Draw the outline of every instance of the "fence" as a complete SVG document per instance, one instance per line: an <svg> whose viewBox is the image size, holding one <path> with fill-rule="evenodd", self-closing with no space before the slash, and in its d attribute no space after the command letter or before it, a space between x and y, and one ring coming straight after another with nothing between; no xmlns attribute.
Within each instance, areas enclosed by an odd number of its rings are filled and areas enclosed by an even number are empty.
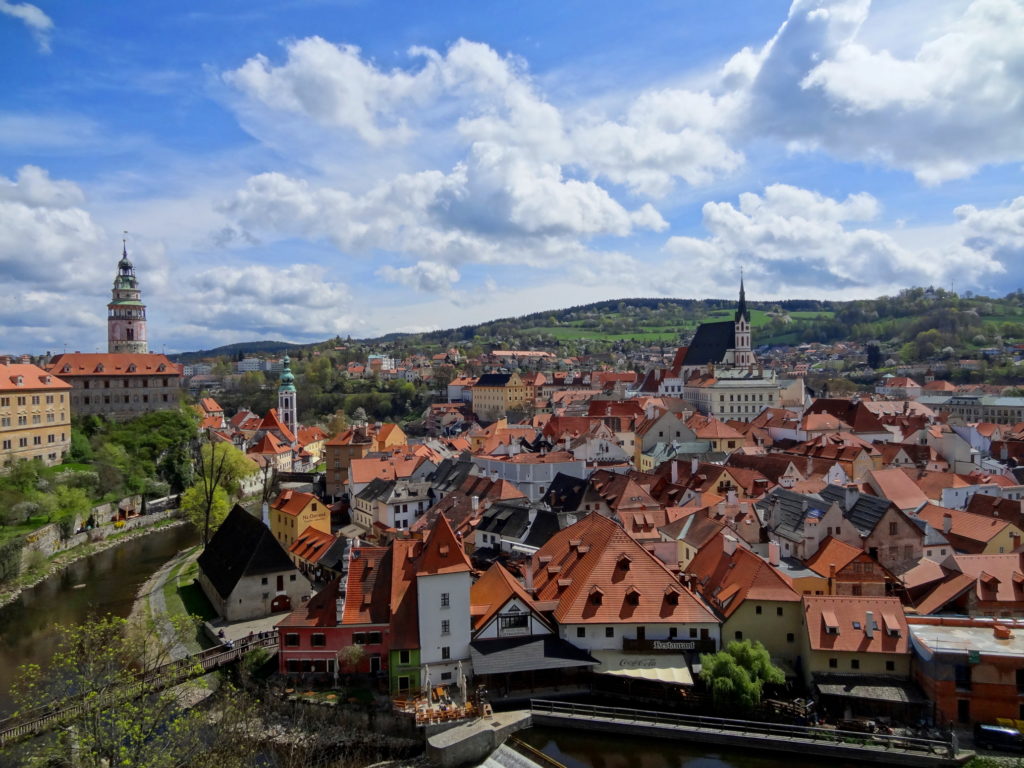
<svg viewBox="0 0 1024 768"><path fill-rule="evenodd" d="M799 745L815 744L852 747L906 756L913 755L954 758L956 754L955 742L882 734L868 734L827 728L721 718L556 701L531 699L531 714L597 722L623 722L639 725L647 725L683 732L728 734Z"/></svg>

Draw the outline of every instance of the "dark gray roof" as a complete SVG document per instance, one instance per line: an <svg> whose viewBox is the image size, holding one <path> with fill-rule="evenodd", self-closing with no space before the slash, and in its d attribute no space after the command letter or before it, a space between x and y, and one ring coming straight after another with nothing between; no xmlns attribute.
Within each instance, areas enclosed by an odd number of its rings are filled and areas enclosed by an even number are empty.
<svg viewBox="0 0 1024 768"><path fill-rule="evenodd" d="M574 511L578 509L588 486L588 481L559 472L553 479L547 491L542 499L550 508L556 511Z"/></svg>
<svg viewBox="0 0 1024 768"><path fill-rule="evenodd" d="M698 328L688 348L683 364L684 366L715 364L721 363L725 357L727 351L735 347L735 322L730 320L712 323L702 323Z"/></svg>
<svg viewBox="0 0 1024 768"><path fill-rule="evenodd" d="M222 598L227 598L241 579L245 576L292 571L297 569L283 548L263 522L236 504L209 542L198 559L198 565Z"/></svg>
<svg viewBox="0 0 1024 768"><path fill-rule="evenodd" d="M430 474L428 478L438 495L443 495L461 486L467 477L474 474L475 466L468 452L456 458L444 459Z"/></svg>
<svg viewBox="0 0 1024 768"><path fill-rule="evenodd" d="M373 501L378 499L385 498L391 493L396 481L379 478L374 478L355 496L365 501Z"/></svg>
<svg viewBox="0 0 1024 768"><path fill-rule="evenodd" d="M768 528L779 535L792 541L799 542L803 540L803 530L806 517L823 516L830 505L817 494L802 494L776 487L766 498L755 505L767 523Z"/></svg>
<svg viewBox="0 0 1024 768"><path fill-rule="evenodd" d="M870 534L892 503L887 499L860 492L850 494L854 502L851 506L847 507L847 489L841 486L831 484L818 493L829 505L834 502L838 504L843 513L844 518L848 519L858 530L864 536Z"/></svg>
<svg viewBox="0 0 1024 768"><path fill-rule="evenodd" d="M470 649L474 674L492 674L521 671L597 665L601 663L585 651L553 635L476 640L470 643Z"/></svg>
<svg viewBox="0 0 1024 768"><path fill-rule="evenodd" d="M515 500L496 502L485 512L477 526L477 530L519 540L526 534L529 523L528 501L524 499L515 499Z"/></svg>
<svg viewBox="0 0 1024 768"><path fill-rule="evenodd" d="M503 387L507 385L512 374L488 373L480 376L475 386L482 387Z"/></svg>
<svg viewBox="0 0 1024 768"><path fill-rule="evenodd" d="M525 539L522 543L528 546L539 548L548 542L560 529L559 519L557 513L544 509L538 509L535 518Z"/></svg>

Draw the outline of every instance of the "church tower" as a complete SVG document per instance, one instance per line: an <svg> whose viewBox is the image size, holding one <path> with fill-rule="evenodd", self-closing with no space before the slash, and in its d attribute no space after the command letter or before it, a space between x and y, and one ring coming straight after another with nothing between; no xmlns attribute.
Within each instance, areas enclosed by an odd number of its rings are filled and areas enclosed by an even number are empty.
<svg viewBox="0 0 1024 768"><path fill-rule="evenodd" d="M141 296L133 265L127 256L124 240L122 257L118 264L118 270L113 284L112 299L108 306L108 353L148 353L146 322L146 307L141 301Z"/></svg>
<svg viewBox="0 0 1024 768"><path fill-rule="evenodd" d="M283 359L283 365L278 394L278 417L293 435L297 437L297 422L296 389L294 383L294 376L290 369L290 357L286 354Z"/></svg>
<svg viewBox="0 0 1024 768"><path fill-rule="evenodd" d="M746 367L754 363L754 358L751 348L751 337L750 314L746 304L743 276L741 271L741 281L738 305L734 321L734 366L739 367Z"/></svg>

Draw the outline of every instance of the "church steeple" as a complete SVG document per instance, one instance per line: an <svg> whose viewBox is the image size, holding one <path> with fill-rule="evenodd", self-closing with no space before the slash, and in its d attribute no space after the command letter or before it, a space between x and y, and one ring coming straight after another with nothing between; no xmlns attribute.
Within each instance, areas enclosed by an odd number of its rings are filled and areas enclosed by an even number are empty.
<svg viewBox="0 0 1024 768"><path fill-rule="evenodd" d="M279 382L278 399L278 415L282 423L297 437L297 411L295 378L290 368L290 358L286 353L282 361L283 367Z"/></svg>
<svg viewBox="0 0 1024 768"><path fill-rule="evenodd" d="M742 267L741 270L741 281L739 295L739 302L734 320L739 321L742 317L748 324L750 321L750 314L746 304L745 291Z"/></svg>
<svg viewBox="0 0 1024 768"><path fill-rule="evenodd" d="M141 299L141 294L133 265L128 257L126 249L126 240L123 239L122 256L118 263L112 290L112 298L108 306L108 353L148 353L146 325L146 308Z"/></svg>

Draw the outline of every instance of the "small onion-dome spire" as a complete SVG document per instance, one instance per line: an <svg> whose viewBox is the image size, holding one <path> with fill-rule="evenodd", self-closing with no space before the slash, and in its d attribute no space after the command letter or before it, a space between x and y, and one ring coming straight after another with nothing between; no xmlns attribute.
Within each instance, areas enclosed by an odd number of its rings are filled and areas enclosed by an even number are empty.
<svg viewBox="0 0 1024 768"><path fill-rule="evenodd" d="M290 357L286 354L282 361L283 367L280 379L280 390L295 390L294 382L295 378L290 369Z"/></svg>

